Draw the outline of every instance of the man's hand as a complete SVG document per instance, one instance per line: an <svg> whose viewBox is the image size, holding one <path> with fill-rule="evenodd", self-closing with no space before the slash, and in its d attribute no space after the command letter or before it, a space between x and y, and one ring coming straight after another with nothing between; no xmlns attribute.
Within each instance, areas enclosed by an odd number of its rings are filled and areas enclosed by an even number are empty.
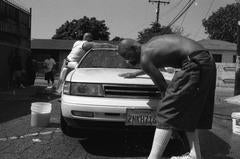
<svg viewBox="0 0 240 159"><path fill-rule="evenodd" d="M127 73L119 74L120 77L129 78L136 78L138 76L143 75L146 73L142 70L140 70L135 72L129 73Z"/></svg>
<svg viewBox="0 0 240 159"><path fill-rule="evenodd" d="M134 73L123 73L118 75L121 77L128 78L136 78L137 75Z"/></svg>
<svg viewBox="0 0 240 159"><path fill-rule="evenodd" d="M73 69L77 66L78 63L76 62L68 62L67 67Z"/></svg>

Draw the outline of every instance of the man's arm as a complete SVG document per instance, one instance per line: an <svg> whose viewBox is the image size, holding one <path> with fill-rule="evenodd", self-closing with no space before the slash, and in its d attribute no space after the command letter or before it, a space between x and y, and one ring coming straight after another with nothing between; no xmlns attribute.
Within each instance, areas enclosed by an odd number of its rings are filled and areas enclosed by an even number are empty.
<svg viewBox="0 0 240 159"><path fill-rule="evenodd" d="M135 72L129 73L125 73L119 74L120 77L129 78L136 78L138 76L146 74L143 70L140 70ZM160 68L157 70L167 72L164 68Z"/></svg>
<svg viewBox="0 0 240 159"><path fill-rule="evenodd" d="M87 42L83 44L82 48L86 51L87 51L93 48L116 48L116 46L112 44L106 43L101 43L91 42Z"/></svg>
<svg viewBox="0 0 240 159"><path fill-rule="evenodd" d="M73 69L77 66L78 62L68 62L66 66L68 68L69 68Z"/></svg>
<svg viewBox="0 0 240 159"><path fill-rule="evenodd" d="M129 78L136 78L137 76L147 74L142 70L140 70L135 72L129 73L125 73L119 74L120 77Z"/></svg>
<svg viewBox="0 0 240 159"><path fill-rule="evenodd" d="M162 74L159 70L159 69L155 67L152 63L152 62L146 60L142 62L142 68L146 74L148 74L151 78L154 83L160 91L164 91L164 93L167 87L167 84Z"/></svg>

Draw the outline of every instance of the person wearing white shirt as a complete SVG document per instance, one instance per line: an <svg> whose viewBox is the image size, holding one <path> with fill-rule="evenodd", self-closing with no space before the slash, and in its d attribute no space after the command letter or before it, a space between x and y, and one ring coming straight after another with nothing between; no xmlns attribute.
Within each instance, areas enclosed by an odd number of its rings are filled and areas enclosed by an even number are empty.
<svg viewBox="0 0 240 159"><path fill-rule="evenodd" d="M45 76L45 80L47 80L48 84L48 88L52 88L54 84L54 75L53 71L54 67L56 64L55 60L53 58L52 59L50 55L48 55L47 59L44 60L44 68Z"/></svg>

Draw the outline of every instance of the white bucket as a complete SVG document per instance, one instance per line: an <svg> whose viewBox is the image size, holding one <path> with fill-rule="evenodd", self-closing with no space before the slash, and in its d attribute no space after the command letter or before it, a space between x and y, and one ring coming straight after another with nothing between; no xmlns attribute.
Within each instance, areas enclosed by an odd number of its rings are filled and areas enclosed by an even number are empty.
<svg viewBox="0 0 240 159"><path fill-rule="evenodd" d="M231 116L232 118L232 127L233 133L240 135L240 112L233 112Z"/></svg>
<svg viewBox="0 0 240 159"><path fill-rule="evenodd" d="M52 107L51 103L43 102L35 102L31 104L31 126L34 127L46 127L49 123Z"/></svg>

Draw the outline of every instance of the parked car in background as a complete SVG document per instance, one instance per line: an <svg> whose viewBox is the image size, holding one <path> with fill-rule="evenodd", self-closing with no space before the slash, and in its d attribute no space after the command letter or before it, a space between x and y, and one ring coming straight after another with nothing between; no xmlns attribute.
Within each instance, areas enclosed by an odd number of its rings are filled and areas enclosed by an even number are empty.
<svg viewBox="0 0 240 159"><path fill-rule="evenodd" d="M86 54L81 60L77 68L70 72L66 78L61 98L61 127L63 132L68 136L89 137L101 131L106 133L117 132L138 132L145 133L150 132L153 134L156 122L154 110L157 106L161 97L161 91L156 88L149 76L143 75L132 79L120 77L119 74L123 73L139 71L139 66L134 67L126 63L122 57L118 55L117 49L111 48L100 48L98 49L92 49L86 53ZM173 73L162 72L166 80L169 81L173 77Z"/></svg>

